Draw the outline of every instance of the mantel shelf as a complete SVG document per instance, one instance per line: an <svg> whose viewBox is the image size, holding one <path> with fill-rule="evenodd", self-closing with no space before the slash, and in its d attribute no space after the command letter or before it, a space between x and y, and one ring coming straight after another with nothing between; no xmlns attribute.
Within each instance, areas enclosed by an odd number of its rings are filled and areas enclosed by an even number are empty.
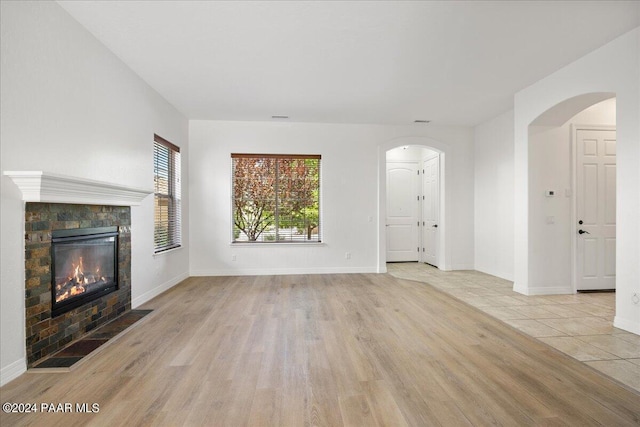
<svg viewBox="0 0 640 427"><path fill-rule="evenodd" d="M140 205L143 199L154 191L81 178L62 175L39 171L5 171L4 175L10 177L22 192L22 200L29 202L41 202L125 206L133 206Z"/></svg>

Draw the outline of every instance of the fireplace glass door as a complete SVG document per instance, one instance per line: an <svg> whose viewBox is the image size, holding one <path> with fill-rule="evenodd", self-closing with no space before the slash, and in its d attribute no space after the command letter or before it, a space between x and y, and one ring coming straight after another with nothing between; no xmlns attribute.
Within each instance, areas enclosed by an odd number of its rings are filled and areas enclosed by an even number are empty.
<svg viewBox="0 0 640 427"><path fill-rule="evenodd" d="M100 228L65 230L54 230L52 237L52 313L54 317L117 289L118 237L117 227L104 227Z"/></svg>

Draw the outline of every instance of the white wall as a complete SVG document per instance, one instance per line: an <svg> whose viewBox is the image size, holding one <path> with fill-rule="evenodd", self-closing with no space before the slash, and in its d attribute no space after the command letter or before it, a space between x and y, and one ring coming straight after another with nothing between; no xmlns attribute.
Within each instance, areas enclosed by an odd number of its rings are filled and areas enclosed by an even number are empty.
<svg viewBox="0 0 640 427"><path fill-rule="evenodd" d="M143 188L153 189L153 133L159 134L183 148L183 174L188 172L188 121L84 29L54 2L2 2L1 6L1 87L0 170L40 170ZM4 384L25 370L24 257L24 207L19 190L8 177L2 175L0 231L1 242L0 309L0 382ZM157 257L153 257L153 198L149 195L140 207L132 207L132 296L134 305L142 303L187 276L188 269L188 222L184 224L185 248ZM184 199L184 218L188 217L188 198ZM189 194L185 181L183 194Z"/></svg>
<svg viewBox="0 0 640 427"><path fill-rule="evenodd" d="M572 125L595 125L616 126L616 102L614 98L596 104L577 114L561 126L529 126L529 151L530 231L530 249L533 255L530 260L530 283L535 283L545 293L573 293L571 268L572 264L571 244L575 237L572 233L572 176L574 172L572 153ZM545 196L545 190L554 190L556 195L552 197ZM547 223L551 216L555 220L553 224Z"/></svg>
<svg viewBox="0 0 640 427"><path fill-rule="evenodd" d="M387 149L403 145L402 135L431 135L440 142L425 138L419 140L439 144L450 153L451 172L458 171L458 175L451 179L451 205L453 209L459 206L463 209L452 216L457 225L454 235L467 231L472 235L472 168L466 167L472 158L471 135L468 130L387 126L257 122L190 121L190 207L191 241L190 274L196 275L276 274L301 273L374 272L384 270L379 264L380 245L385 239L381 238L379 215L381 202L380 168L383 176ZM290 245L282 244L263 246L231 245L231 183L230 156L231 152L322 154L323 243L319 245ZM461 238L451 249L451 258L456 265L473 265L473 254L467 250ZM351 259L344 258L346 251L351 253Z"/></svg>
<svg viewBox="0 0 640 427"><path fill-rule="evenodd" d="M636 28L531 86L515 94L514 134L515 198L514 213L515 229L515 278L514 289L525 294L544 293L531 279L531 267L535 262L529 239L532 232L529 199L529 125L541 114L558 103L582 94L601 92L614 92L617 98L617 222L616 269L617 273L616 316L613 325L640 334L640 304L634 304L633 295L640 292L640 194L639 166L640 162L640 88L640 28Z"/></svg>
<svg viewBox="0 0 640 427"><path fill-rule="evenodd" d="M475 152L474 206L475 210L474 221L475 244L474 249L475 269L490 274L509 280L513 280L513 241L514 237L513 224L513 205L514 201L513 188L513 109L475 128Z"/></svg>
<svg viewBox="0 0 640 427"><path fill-rule="evenodd" d="M402 147L398 147L391 150L387 151L386 156L386 162L399 161L411 161L422 162L425 158L434 156L438 154L438 153L432 150L423 147L417 146L407 146L407 148Z"/></svg>

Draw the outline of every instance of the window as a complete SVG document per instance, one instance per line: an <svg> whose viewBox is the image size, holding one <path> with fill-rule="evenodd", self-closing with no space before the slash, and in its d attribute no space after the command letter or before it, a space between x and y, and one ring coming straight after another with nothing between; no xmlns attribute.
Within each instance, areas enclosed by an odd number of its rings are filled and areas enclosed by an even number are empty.
<svg viewBox="0 0 640 427"><path fill-rule="evenodd" d="M250 242L276 243L281 242L321 242L320 179L321 155L231 154L232 162L233 187L232 191L233 243Z"/></svg>
<svg viewBox="0 0 640 427"><path fill-rule="evenodd" d="M157 135L154 135L154 186L155 190L154 239L155 253L161 252L181 246L181 197L180 148Z"/></svg>

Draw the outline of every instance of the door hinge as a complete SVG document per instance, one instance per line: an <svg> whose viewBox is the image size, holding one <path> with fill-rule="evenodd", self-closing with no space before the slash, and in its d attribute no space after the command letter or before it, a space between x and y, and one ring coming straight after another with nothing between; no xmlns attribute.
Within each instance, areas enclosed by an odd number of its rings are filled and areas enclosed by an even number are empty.
<svg viewBox="0 0 640 427"><path fill-rule="evenodd" d="M419 194L417 197L417 201L420 201L420 197Z"/></svg>
<svg viewBox="0 0 640 427"><path fill-rule="evenodd" d="M421 174L420 173L419 169L418 171L417 169L417 175Z"/></svg>
<svg viewBox="0 0 640 427"><path fill-rule="evenodd" d="M423 220L423 225L424 227L425 223Z"/></svg>
<svg viewBox="0 0 640 427"><path fill-rule="evenodd" d="M425 248L423 246L422 251L425 252Z"/></svg>
<svg viewBox="0 0 640 427"><path fill-rule="evenodd" d="M420 248L418 247L417 246L417 251L420 252Z"/></svg>

